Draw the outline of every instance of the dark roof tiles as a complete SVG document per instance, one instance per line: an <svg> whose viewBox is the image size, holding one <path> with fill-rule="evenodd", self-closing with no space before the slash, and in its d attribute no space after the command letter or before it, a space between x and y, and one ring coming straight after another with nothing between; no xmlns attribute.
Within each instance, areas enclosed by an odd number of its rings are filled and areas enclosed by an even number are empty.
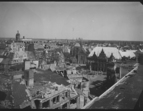
<svg viewBox="0 0 143 111"><path fill-rule="evenodd" d="M12 88L14 100L14 106L16 107L22 104L25 100L29 100L29 98L27 96L26 90L25 92L26 86L23 84L18 83L20 82L14 81L12 87L14 88Z"/></svg>
<svg viewBox="0 0 143 111"><path fill-rule="evenodd" d="M34 76L35 81L39 82L44 81L49 81L54 82L60 85L62 84L66 86L69 85L69 84L64 77L61 76L51 71L50 71L46 70L48 71L43 71L43 72L38 74L37 72Z"/></svg>

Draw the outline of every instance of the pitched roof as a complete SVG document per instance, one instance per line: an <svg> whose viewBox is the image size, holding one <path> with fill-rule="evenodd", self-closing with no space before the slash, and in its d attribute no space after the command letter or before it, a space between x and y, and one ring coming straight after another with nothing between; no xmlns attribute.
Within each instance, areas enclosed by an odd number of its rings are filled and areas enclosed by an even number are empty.
<svg viewBox="0 0 143 111"><path fill-rule="evenodd" d="M98 56L99 56L100 52L101 54L102 48L107 58L109 58L113 52L113 57L114 55L115 59L121 59L121 56L119 50L115 47L95 47L90 53L88 57L92 56L94 53Z"/></svg>
<svg viewBox="0 0 143 111"><path fill-rule="evenodd" d="M7 45L6 47L6 44L0 44L0 49L6 49Z"/></svg>
<svg viewBox="0 0 143 111"><path fill-rule="evenodd" d="M106 54L104 53L103 49L102 49L99 55L99 58L104 58L105 59L106 58ZM111 52L111 54L112 54L112 53ZM110 54L110 56L111 56L111 55ZM110 58L110 57L109 56L109 58Z"/></svg>
<svg viewBox="0 0 143 111"><path fill-rule="evenodd" d="M13 95L14 99L13 97L14 101L14 106L17 107L22 104L25 100L29 100L29 97L28 99L27 94L25 90L26 90L26 88L25 84L20 84L20 82L14 81L13 82L12 86L13 88L12 87Z"/></svg>

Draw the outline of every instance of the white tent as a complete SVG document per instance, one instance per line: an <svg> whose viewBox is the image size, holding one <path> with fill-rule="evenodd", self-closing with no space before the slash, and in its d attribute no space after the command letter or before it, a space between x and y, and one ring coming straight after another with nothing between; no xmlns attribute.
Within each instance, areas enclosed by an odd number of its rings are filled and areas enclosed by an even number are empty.
<svg viewBox="0 0 143 111"><path fill-rule="evenodd" d="M127 50L124 52L125 51L120 51L121 56L124 57L125 56L126 57L130 57L131 58L135 57L135 52L138 50Z"/></svg>

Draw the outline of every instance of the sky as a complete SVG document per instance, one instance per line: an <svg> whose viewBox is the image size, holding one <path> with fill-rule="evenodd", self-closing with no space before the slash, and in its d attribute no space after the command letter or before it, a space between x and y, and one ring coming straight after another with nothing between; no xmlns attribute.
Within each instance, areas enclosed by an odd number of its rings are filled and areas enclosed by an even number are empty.
<svg viewBox="0 0 143 111"><path fill-rule="evenodd" d="M71 39L82 38L88 40L124 40L139 41L143 41L143 5L139 2L0 2L0 37L10 37L14 38L18 29L22 37L25 36L25 38L45 38L49 39L53 38L60 39Z"/></svg>

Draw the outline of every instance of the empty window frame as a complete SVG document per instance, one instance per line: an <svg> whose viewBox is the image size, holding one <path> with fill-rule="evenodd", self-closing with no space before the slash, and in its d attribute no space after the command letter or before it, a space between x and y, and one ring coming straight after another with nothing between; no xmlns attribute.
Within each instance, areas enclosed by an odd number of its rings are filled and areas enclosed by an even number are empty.
<svg viewBox="0 0 143 111"><path fill-rule="evenodd" d="M43 109L44 108L49 108L50 106L50 101L49 100L45 102L42 104Z"/></svg>
<svg viewBox="0 0 143 111"><path fill-rule="evenodd" d="M65 103L62 107L62 109L67 109L68 107L67 108L67 103Z"/></svg>
<svg viewBox="0 0 143 111"><path fill-rule="evenodd" d="M56 104L57 102L57 98L55 96L53 99L53 104Z"/></svg>
<svg viewBox="0 0 143 111"><path fill-rule="evenodd" d="M69 98L68 97L68 92L65 92L65 97Z"/></svg>
<svg viewBox="0 0 143 111"><path fill-rule="evenodd" d="M57 102L60 102L60 96L57 96Z"/></svg>
<svg viewBox="0 0 143 111"><path fill-rule="evenodd" d="M38 100L33 101L35 102L36 109L40 109L40 101Z"/></svg>

